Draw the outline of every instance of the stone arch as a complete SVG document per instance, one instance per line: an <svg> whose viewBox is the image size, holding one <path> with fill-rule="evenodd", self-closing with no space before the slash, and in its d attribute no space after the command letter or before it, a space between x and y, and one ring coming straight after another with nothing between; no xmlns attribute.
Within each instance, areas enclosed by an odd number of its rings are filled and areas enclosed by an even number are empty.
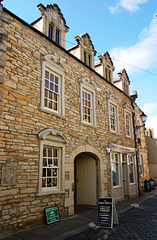
<svg viewBox="0 0 157 240"><path fill-rule="evenodd" d="M74 163L74 160L77 155L84 152L88 152L93 154L97 157L97 161L98 159L102 164L103 159L101 155L98 151L98 150L91 146L87 144L85 145L83 145L76 148L72 151L70 158L70 163Z"/></svg>

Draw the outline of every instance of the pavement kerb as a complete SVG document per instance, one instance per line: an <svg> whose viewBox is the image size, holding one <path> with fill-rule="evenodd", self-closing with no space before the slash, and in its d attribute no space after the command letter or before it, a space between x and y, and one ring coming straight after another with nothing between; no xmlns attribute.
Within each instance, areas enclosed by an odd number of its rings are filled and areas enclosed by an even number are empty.
<svg viewBox="0 0 157 240"><path fill-rule="evenodd" d="M142 204L146 201L152 198L156 195L157 195L157 192L155 192L155 193L141 200L131 204L131 205L119 211L118 210L118 214L122 214L136 207L137 207Z"/></svg>
<svg viewBox="0 0 157 240"><path fill-rule="evenodd" d="M90 222L89 224L79 228L77 228L67 233L61 235L55 238L48 239L51 240L63 240L67 239L76 235L84 232L90 230L88 229L93 229L97 227L98 227L98 226L94 224L96 223ZM141 200L131 204L130 206L124 208L124 209L117 211L118 215L122 214L136 207L137 207L146 201L152 198L156 195L157 195L157 192L155 192L155 193Z"/></svg>

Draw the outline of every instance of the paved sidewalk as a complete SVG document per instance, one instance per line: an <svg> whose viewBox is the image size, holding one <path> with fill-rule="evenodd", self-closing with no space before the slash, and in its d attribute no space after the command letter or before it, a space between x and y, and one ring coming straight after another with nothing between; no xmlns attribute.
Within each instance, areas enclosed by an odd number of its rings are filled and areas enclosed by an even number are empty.
<svg viewBox="0 0 157 240"><path fill-rule="evenodd" d="M95 207L78 207L75 212L75 216L65 218L58 222L51 224L52 225L41 224L37 227L32 228L30 229L26 229L22 231L12 234L9 235L5 237L1 237L0 240L54 240L63 240L92 228L96 227L97 208ZM116 208L118 213L118 215L130 210L131 209L141 204L151 198L155 195L157 195L157 190L153 190L150 192L146 192L142 193L142 195L132 199L128 199L123 201L116 204Z"/></svg>

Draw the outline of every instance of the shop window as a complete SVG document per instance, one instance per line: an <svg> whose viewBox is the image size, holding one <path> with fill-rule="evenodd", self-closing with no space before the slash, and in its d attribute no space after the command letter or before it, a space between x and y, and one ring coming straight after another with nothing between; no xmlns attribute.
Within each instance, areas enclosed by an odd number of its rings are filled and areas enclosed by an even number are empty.
<svg viewBox="0 0 157 240"><path fill-rule="evenodd" d="M113 154L112 155L112 174L113 186L118 186L120 185L119 181L120 183L119 177L120 173L119 175L119 154L115 153Z"/></svg>
<svg viewBox="0 0 157 240"><path fill-rule="evenodd" d="M129 175L130 183L134 183L135 182L134 169L134 160L132 156L129 156Z"/></svg>
<svg viewBox="0 0 157 240"><path fill-rule="evenodd" d="M140 170L141 176L144 176L144 172L143 163L143 157L140 153Z"/></svg>

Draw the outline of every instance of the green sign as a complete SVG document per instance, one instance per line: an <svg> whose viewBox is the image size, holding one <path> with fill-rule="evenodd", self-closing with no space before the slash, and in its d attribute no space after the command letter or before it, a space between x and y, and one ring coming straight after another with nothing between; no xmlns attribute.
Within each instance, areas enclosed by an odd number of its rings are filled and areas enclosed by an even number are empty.
<svg viewBox="0 0 157 240"><path fill-rule="evenodd" d="M47 208L45 208L46 223L49 224L53 223L57 221L59 221L59 215L58 208L56 205L55 207Z"/></svg>

